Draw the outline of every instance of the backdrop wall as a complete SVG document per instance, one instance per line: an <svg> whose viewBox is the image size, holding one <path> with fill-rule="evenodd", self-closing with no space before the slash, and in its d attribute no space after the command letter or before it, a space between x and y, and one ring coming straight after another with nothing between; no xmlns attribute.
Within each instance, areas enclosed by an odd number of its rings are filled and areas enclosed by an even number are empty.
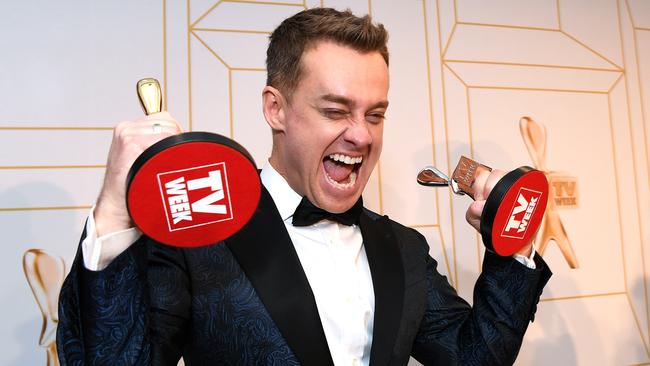
<svg viewBox="0 0 650 366"><path fill-rule="evenodd" d="M482 258L482 243L463 218L471 199L452 195L448 189L428 189L415 184L416 171L429 164L448 172L463 154L495 167L510 168L530 164L547 171L554 188L550 212L536 242L555 274L543 295L535 322L530 326L517 365L629 365L649 362L650 332L649 294L650 252L650 0L403 0L292 0L276 1L156 0L91 2L76 0L60 2L3 0L0 6L0 230L4 234L0 266L0 341L2 365L44 365L56 322L56 295L63 276L74 255L86 215L99 190L113 127L120 120L137 118L142 114L135 95L135 81L149 75L162 81L167 109L190 130L206 130L232 137L247 147L261 167L270 152L270 133L260 111L261 91L265 81L264 60L268 34L286 16L308 7L323 6L352 9L357 14L370 13L390 30L391 72L390 108L385 125L384 152L364 195L366 205L424 233L441 270L464 298L470 299ZM520 130L520 119L529 116L528 130Z"/></svg>

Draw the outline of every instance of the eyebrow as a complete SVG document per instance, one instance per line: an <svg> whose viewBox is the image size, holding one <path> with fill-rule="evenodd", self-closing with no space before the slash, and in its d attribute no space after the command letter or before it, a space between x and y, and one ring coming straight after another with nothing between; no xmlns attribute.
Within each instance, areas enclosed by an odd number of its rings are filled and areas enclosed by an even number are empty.
<svg viewBox="0 0 650 366"><path fill-rule="evenodd" d="M320 97L321 100L323 100L348 106L352 106L354 104L352 100L343 96L334 94L325 94ZM369 110L377 108L387 108L389 103L387 100L383 100L376 103L370 106Z"/></svg>

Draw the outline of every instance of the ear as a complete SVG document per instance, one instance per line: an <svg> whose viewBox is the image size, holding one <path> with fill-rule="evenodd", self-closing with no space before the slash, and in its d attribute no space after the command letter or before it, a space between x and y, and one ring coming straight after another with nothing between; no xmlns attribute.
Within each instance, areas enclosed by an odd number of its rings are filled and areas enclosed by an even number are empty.
<svg viewBox="0 0 650 366"><path fill-rule="evenodd" d="M268 85L264 87L262 94L263 104L263 111L266 121L274 132L279 131L285 131L285 113L287 106L286 101L278 89Z"/></svg>

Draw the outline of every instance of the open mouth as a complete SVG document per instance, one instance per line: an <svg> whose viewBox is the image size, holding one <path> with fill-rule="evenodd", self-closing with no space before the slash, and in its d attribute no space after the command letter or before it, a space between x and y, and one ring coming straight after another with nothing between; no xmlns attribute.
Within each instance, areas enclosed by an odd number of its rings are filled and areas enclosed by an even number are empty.
<svg viewBox="0 0 650 366"><path fill-rule="evenodd" d="M333 186L340 189L344 189L352 187L355 183L363 158L360 156L355 157L343 154L331 154L323 159L324 172L327 179Z"/></svg>

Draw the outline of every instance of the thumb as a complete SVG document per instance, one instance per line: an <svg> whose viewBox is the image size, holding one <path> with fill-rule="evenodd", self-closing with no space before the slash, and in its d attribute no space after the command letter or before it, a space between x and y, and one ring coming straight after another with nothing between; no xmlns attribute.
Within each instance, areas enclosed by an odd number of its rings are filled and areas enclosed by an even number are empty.
<svg viewBox="0 0 650 366"><path fill-rule="evenodd" d="M183 127L171 114L166 111L160 111L162 112L155 113L148 115L144 116L141 120L146 121L166 121L174 124L176 127L178 131L177 133L182 133L183 131Z"/></svg>
<svg viewBox="0 0 650 366"><path fill-rule="evenodd" d="M480 221L483 209L485 204L485 200L479 200L473 202L469 207L466 213L466 219L468 223L472 226L478 231L480 230Z"/></svg>
<svg viewBox="0 0 650 366"><path fill-rule="evenodd" d="M478 219L480 219L482 215L482 212L486 202L485 200L477 200L479 201L474 201L470 206L468 211L469 211L472 216Z"/></svg>

